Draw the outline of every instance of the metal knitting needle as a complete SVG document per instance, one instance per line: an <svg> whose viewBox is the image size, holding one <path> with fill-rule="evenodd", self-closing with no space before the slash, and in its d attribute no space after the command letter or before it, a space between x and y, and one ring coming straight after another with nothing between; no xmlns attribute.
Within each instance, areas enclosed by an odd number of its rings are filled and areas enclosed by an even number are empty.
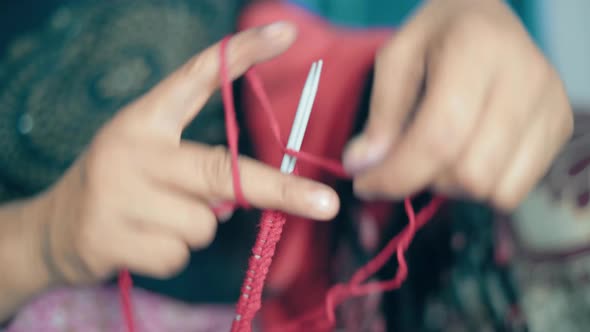
<svg viewBox="0 0 590 332"><path fill-rule="evenodd" d="M318 89L315 83L319 77L319 63L315 61L312 65L305 84L303 90L293 124L287 147L299 152L306 129L310 115L315 95L314 89ZM296 160L296 158L292 156L286 156L286 172L290 173L294 171Z"/></svg>
<svg viewBox="0 0 590 332"><path fill-rule="evenodd" d="M323 63L321 59L318 61L313 63L304 86L302 93L291 130L287 145L288 149L296 151L300 150L313 106L319 84L319 80ZM283 158L280 170L281 172L289 174L293 172L297 161L296 157L285 154Z"/></svg>
<svg viewBox="0 0 590 332"><path fill-rule="evenodd" d="M305 125L301 126L298 133L296 137L296 146L301 146L302 144L306 129L307 124L309 120L319 85L319 81L324 61L320 60L316 62L317 66L315 68L315 74L311 83L311 88L308 96L306 99L306 111L303 115L304 119ZM293 164L296 162L292 160Z"/></svg>

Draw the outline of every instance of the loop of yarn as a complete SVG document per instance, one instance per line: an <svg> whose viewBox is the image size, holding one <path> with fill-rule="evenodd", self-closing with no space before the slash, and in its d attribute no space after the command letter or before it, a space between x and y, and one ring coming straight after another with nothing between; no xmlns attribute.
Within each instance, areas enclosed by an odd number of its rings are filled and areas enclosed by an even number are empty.
<svg viewBox="0 0 590 332"><path fill-rule="evenodd" d="M229 88L226 87L222 89L222 99L224 107L226 130L228 144L231 155L232 176L235 199L238 205L244 208L248 208L249 204L244 196L241 185L238 161L238 150L239 128L236 117L236 113L233 101L234 98L231 86L232 81L228 72L227 57L225 56L226 52L227 44L229 37L225 37L220 44L220 75L223 85L229 85Z"/></svg>
<svg viewBox="0 0 590 332"><path fill-rule="evenodd" d="M408 275L408 269L404 255L416 232L432 218L445 199L441 197L435 197L417 216L408 197L404 201L404 205L409 221L407 226L397 235L389 241L386 245L375 257L356 272L348 283L334 285L328 292L324 304L320 307L310 311L298 319L278 327L271 327L270 331L310 331L329 328L335 325L335 307L352 297L364 296L372 293L389 291L399 288ZM262 215L258 234L254 245L236 309L236 316L230 332L251 332L252 321L262 305L262 292L282 230L287 218L284 213L276 211L265 211ZM242 191L238 163L238 143L239 133L233 97L232 80L229 74L226 54L227 46L231 36L227 36L220 42L220 78L228 144L231 155L233 185L235 196L235 204L243 208L248 208L249 204ZM282 152L296 157L300 160L321 168L341 178L350 178L340 163L304 152L287 149L269 99L264 90L262 82L254 70L250 68L245 77L268 119L271 131ZM124 270L119 273L119 284L123 314L128 332L135 332L135 328L130 291L132 287L132 281L128 271ZM364 283L373 275L381 269L395 253L399 266L394 277L390 280Z"/></svg>

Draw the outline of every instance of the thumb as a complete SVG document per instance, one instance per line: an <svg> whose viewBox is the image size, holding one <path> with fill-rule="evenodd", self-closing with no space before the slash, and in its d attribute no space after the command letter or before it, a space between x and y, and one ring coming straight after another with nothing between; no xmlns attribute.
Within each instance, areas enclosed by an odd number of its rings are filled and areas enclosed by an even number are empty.
<svg viewBox="0 0 590 332"><path fill-rule="evenodd" d="M135 113L133 117L135 121L163 131L165 135L178 141L184 128L192 121L219 86L221 47L220 41L194 57L155 87L131 107L131 112ZM296 38L296 28L292 25L283 21L266 26L250 29L237 34L229 40L227 47L227 63L229 76L232 80L240 76L253 65L270 59L284 52Z"/></svg>
<svg viewBox="0 0 590 332"><path fill-rule="evenodd" d="M351 141L345 151L343 163L347 171L352 174L364 171L382 161L403 129L406 118L411 111L417 101L425 69L424 60L425 56L424 43L417 39L418 35L410 30L399 32L378 52L375 62L375 71L368 120L362 133Z"/></svg>

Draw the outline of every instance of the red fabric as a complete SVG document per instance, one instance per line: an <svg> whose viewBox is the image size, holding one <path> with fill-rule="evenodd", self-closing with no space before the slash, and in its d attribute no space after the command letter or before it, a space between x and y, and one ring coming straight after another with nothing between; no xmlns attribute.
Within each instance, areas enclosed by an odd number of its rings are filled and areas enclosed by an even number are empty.
<svg viewBox="0 0 590 332"><path fill-rule="evenodd" d="M323 331L335 325L335 310L337 305L351 298L398 289L407 276L407 266L404 255L417 229L425 225L445 199L437 197L416 216L409 197L403 201L409 220L408 226L392 239L388 243L375 257L355 272L350 281L336 284L328 291L324 307L309 308L306 314L287 324L279 324L272 326L264 326L270 331ZM260 227L249 264L236 310L236 316L232 326L232 332L250 332L253 320L262 303L262 294L276 247L281 235L287 216L281 212L265 211L260 222ZM310 154L304 151L292 151L284 147L280 127L271 103L260 78L254 69L250 69L245 76L249 85L260 104L268 121L277 145L281 147L281 152L297 156L300 162L308 162L337 176L349 178L339 162ZM226 47L230 37L222 39L220 50L221 62L221 86L226 116L232 118L228 123L235 123L235 113L232 99L227 97L233 95L231 82L227 74ZM391 259L396 254L399 267L394 277L389 280L371 282L369 279ZM237 151L237 141L230 138L237 137L237 126L228 126L227 133L231 151ZM234 178L239 178L237 168L232 168ZM234 188L238 197L241 188ZM240 187L240 180L233 183ZM235 153L232 158L237 161ZM369 209L375 209L369 205Z"/></svg>
<svg viewBox="0 0 590 332"><path fill-rule="evenodd" d="M247 8L238 22L240 30L281 20L287 20L299 26L299 38L288 51L274 60L258 66L257 71L265 86L282 132L289 133L300 95L310 64L317 59L324 59L324 67L314 108L321 111L312 112L311 118L302 147L303 151L333 159L340 159L344 147L351 136L363 89L377 49L393 32L385 30L349 30L334 27L319 18L291 5L277 2L261 2ZM322 303L330 286L329 259L330 225L306 220L296 220L291 216L285 226L284 236L279 244L267 283L267 288L272 295L262 307L263 325L276 326L282 322L293 319L308 310ZM248 133L252 140L257 159L278 167L282 156L280 147L268 137L269 124L251 89L245 87L243 103L246 114L245 119ZM312 165L302 163L298 168L301 175L335 185L336 178Z"/></svg>

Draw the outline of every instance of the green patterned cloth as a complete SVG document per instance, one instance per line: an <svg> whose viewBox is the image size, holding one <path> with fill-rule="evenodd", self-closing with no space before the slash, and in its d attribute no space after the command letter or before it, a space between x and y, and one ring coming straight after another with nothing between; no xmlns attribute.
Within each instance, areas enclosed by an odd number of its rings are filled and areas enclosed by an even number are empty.
<svg viewBox="0 0 590 332"><path fill-rule="evenodd" d="M0 140L2 147L0 158L0 201L5 201L31 195L47 188L61 176L90 141L97 130L123 106L143 93L193 55L233 31L243 0L181 0L87 1L55 1L36 6L30 6L30 22L22 22L10 16L20 12L22 21L27 21L26 11L18 3L10 1L3 4L2 19L15 22L14 35L2 35L3 47L0 63ZM250 241L253 225L234 223L221 227L219 240L208 250L195 254L189 267L178 277L165 282L138 278L139 285L188 301L233 301L237 296ZM225 140L223 114L219 96L215 96L199 116L197 121L184 132L186 138L212 144L223 144ZM243 233L247 236L231 236Z"/></svg>

